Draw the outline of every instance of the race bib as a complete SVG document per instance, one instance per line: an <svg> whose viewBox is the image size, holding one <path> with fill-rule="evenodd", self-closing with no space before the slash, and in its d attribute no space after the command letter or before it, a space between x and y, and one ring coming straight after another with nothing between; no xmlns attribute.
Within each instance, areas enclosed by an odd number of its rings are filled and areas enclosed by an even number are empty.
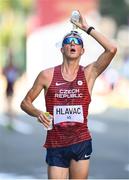
<svg viewBox="0 0 129 180"><path fill-rule="evenodd" d="M57 124L63 122L78 122L82 123L84 122L83 111L82 105L70 105L72 106L68 105L70 106L54 106L54 124Z"/></svg>

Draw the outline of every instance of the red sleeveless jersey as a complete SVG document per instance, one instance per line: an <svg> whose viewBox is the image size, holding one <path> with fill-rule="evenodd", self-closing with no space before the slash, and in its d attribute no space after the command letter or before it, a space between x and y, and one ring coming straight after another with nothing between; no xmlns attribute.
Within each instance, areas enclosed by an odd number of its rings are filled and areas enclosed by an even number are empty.
<svg viewBox="0 0 129 180"><path fill-rule="evenodd" d="M48 148L49 147L62 147L81 142L85 140L87 140L91 139L91 136L89 130L88 131L87 120L88 110L89 104L91 100L87 85L86 79L84 73L84 67L80 66L77 75L75 79L71 82L64 80L64 79L61 72L61 65L54 67L54 72L52 81L49 87L45 96L46 108L48 112L54 116L53 126L53 130L48 130L47 133L46 141L44 147Z"/></svg>

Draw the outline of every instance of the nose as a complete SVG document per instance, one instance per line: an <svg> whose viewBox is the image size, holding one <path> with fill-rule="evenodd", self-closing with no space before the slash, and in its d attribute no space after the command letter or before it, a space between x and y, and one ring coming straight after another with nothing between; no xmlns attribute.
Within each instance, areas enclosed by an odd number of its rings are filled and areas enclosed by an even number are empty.
<svg viewBox="0 0 129 180"><path fill-rule="evenodd" d="M75 43L73 39L71 42L71 45L75 45Z"/></svg>

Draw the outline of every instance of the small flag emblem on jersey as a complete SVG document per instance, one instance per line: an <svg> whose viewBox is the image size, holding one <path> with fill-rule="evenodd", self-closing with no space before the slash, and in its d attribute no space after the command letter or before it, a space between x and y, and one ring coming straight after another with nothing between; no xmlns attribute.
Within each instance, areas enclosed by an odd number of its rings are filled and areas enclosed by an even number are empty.
<svg viewBox="0 0 129 180"><path fill-rule="evenodd" d="M83 83L80 79L77 83L80 87Z"/></svg>

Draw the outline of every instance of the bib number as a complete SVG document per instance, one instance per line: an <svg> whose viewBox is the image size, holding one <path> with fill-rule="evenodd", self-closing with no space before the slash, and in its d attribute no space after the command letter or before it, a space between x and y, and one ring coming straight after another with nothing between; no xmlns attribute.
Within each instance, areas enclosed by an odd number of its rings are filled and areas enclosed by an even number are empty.
<svg viewBox="0 0 129 180"><path fill-rule="evenodd" d="M76 106L70 105L72 106L54 106L54 124L57 124L63 122L77 122L82 123L84 122L83 111L82 105L74 105Z"/></svg>

